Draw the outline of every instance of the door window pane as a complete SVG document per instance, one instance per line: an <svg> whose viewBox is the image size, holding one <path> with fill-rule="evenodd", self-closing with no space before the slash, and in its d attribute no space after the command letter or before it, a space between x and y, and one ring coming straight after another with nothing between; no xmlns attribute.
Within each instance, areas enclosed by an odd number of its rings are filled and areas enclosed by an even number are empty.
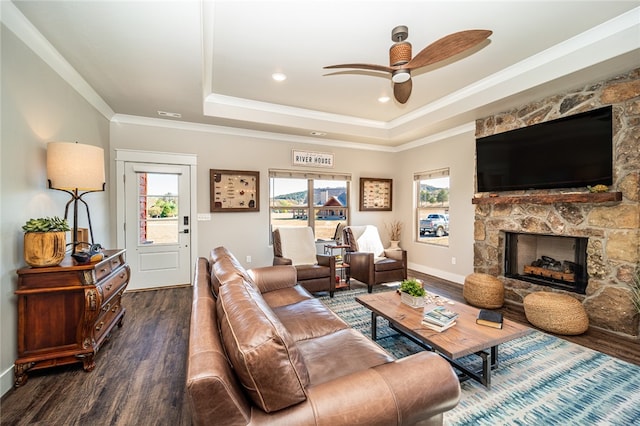
<svg viewBox="0 0 640 426"><path fill-rule="evenodd" d="M178 175L174 174L138 173L138 187L139 213L138 218L139 244L147 245L152 244L178 244Z"/></svg>

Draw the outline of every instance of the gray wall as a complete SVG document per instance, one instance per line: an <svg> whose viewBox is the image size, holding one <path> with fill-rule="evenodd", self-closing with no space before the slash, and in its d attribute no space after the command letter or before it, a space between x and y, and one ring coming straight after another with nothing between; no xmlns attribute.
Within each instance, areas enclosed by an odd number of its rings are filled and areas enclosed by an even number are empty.
<svg viewBox="0 0 640 426"><path fill-rule="evenodd" d="M4 394L13 384L13 364L17 355L17 307L14 292L17 286L16 270L24 266L22 225L30 218L48 216L63 216L65 203L69 200L69 195L62 192L47 189L46 168L46 143L52 141L68 141L100 146L108 152L109 122L9 31L2 25L1 41L2 111L0 158L0 200L0 265L0 393ZM85 197L91 209L95 238L107 246L111 245L108 217L108 193L95 193ZM86 224L84 215L80 214L80 226Z"/></svg>
<svg viewBox="0 0 640 426"><path fill-rule="evenodd" d="M155 124L111 123L111 149L128 149L195 154L198 158L197 213L209 213L209 169L247 170L260 172L260 211L253 213L211 213L212 221L198 221L198 256L207 256L212 248L222 245L230 249L246 267L264 266L272 263L272 249L269 243L268 168L294 169L291 164L291 152L292 148L333 153L335 157L335 172L352 173L351 196L351 224L373 224L379 227L384 244L389 244L385 224L396 218L404 223L401 246L408 249L410 267L419 271L437 275L460 283L473 268L473 207L470 201L473 195L474 141L473 131L402 152L384 152L286 142L261 138L216 133L213 128L209 131L199 128L192 130L161 127L162 123L158 119ZM449 248L416 242L414 238L414 210L413 173L447 167L451 173L451 234ZM359 177L393 178L393 212L358 212ZM252 264L245 264L246 256L251 256ZM456 257L456 264L452 265L452 257Z"/></svg>

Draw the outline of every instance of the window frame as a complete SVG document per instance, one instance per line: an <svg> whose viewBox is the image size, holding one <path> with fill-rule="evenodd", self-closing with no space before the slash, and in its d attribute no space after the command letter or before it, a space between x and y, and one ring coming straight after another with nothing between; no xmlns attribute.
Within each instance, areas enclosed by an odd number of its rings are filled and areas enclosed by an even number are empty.
<svg viewBox="0 0 640 426"><path fill-rule="evenodd" d="M334 172L310 172L295 170L270 169L268 174L269 182L269 228L270 240L272 243L273 221L273 211L275 207L273 203L275 198L273 192L274 187L273 183L273 179L293 179L306 180L307 184L307 204L304 206L298 206L284 209L289 210L293 210L297 209L305 211L306 215L307 226L311 227L318 242L325 239L318 239L316 229L316 221L321 220L316 218L316 214L319 210L336 211L342 210L346 213L344 220L336 220L336 224L343 221L348 225L350 223L351 211L351 174ZM320 206L315 204L314 191L315 193L314 182L319 180L328 181L344 181L346 193L346 206Z"/></svg>
<svg viewBox="0 0 640 426"><path fill-rule="evenodd" d="M443 168L414 173L414 200L415 204L414 217L414 240L419 243L434 245L444 247L449 247L449 242L450 228L451 224L450 219L450 202L451 194L450 167ZM446 233L446 240L441 237L430 239L426 236L421 235L420 227L421 213L424 210L442 210L447 217L448 225ZM421 183L426 180L440 179L441 178L447 178L449 181L447 200L443 201L443 205L441 207L425 205L421 198Z"/></svg>

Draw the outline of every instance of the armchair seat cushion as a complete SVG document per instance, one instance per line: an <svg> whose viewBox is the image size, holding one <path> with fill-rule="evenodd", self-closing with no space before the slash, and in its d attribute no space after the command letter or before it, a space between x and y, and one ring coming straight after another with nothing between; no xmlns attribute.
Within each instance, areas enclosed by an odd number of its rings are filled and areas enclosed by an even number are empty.
<svg viewBox="0 0 640 426"><path fill-rule="evenodd" d="M394 260L396 259L382 258L378 258L374 263L374 268L376 272L384 271L388 271L400 269L403 267L402 261Z"/></svg>
<svg viewBox="0 0 640 426"><path fill-rule="evenodd" d="M330 276L330 268L324 266L314 265L296 265L297 273L297 277L298 281L305 280L320 278L325 278Z"/></svg>

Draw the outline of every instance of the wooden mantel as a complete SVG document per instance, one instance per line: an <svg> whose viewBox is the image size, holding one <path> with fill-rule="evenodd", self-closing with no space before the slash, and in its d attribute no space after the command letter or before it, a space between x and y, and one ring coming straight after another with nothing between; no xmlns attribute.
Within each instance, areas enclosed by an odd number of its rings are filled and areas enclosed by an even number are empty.
<svg viewBox="0 0 640 426"><path fill-rule="evenodd" d="M617 202L622 200L622 192L606 192L604 193L565 193L534 195L500 196L489 196L472 199L472 204L543 204L566 203L594 203Z"/></svg>

